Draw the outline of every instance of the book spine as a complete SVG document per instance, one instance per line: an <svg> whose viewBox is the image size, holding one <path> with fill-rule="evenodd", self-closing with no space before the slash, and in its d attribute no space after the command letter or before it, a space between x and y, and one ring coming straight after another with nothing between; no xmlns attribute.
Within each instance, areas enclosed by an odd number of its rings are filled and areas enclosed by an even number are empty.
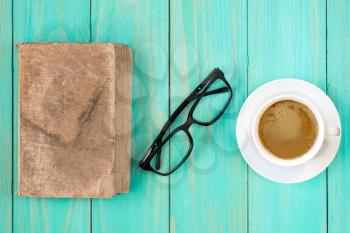
<svg viewBox="0 0 350 233"><path fill-rule="evenodd" d="M17 139L17 166L17 194L18 196L22 195L21 188L21 157L22 159L20 147L21 141L21 122L20 118L21 114L21 100L20 102L21 97L22 87L21 88L22 73L22 52L21 47L22 49L23 44L19 43L15 46L17 47L18 55L18 81L17 79L18 84L17 109L17 122L18 126Z"/></svg>
<svg viewBox="0 0 350 233"><path fill-rule="evenodd" d="M131 143L131 111L132 103L131 105L132 85L132 52L130 48L118 46L115 46L116 68L116 128L116 157L115 161L116 165L115 181L116 193L127 193L130 187L130 183Z"/></svg>

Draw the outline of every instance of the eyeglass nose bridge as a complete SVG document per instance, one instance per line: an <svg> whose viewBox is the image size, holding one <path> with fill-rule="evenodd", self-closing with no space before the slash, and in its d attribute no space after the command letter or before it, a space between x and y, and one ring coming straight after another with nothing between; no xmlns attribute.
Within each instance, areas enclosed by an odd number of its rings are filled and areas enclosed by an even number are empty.
<svg viewBox="0 0 350 233"><path fill-rule="evenodd" d="M188 115L186 122L181 126L182 130L187 131L188 131L191 126L194 122L194 120L192 116L190 115Z"/></svg>

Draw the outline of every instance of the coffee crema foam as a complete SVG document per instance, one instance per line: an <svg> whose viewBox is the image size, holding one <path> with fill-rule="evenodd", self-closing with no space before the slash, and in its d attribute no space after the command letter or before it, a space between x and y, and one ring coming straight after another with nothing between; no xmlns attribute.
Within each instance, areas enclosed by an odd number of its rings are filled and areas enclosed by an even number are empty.
<svg viewBox="0 0 350 233"><path fill-rule="evenodd" d="M269 107L267 109L260 118L258 131L260 140L266 149L276 156L283 159L293 159L301 156L307 152L314 144L317 136L318 128L316 118L309 108L303 104L292 100L284 100L275 103Z"/></svg>

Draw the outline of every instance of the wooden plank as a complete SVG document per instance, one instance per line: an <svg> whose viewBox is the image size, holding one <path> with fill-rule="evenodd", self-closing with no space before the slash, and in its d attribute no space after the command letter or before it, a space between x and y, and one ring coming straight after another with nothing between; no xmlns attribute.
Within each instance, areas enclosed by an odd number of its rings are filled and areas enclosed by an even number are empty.
<svg viewBox="0 0 350 233"><path fill-rule="evenodd" d="M12 232L12 4L11 0L0 1L0 213L0 233L5 233Z"/></svg>
<svg viewBox="0 0 350 233"><path fill-rule="evenodd" d="M168 1L158 0L131 1L119 0L97 0L92 2L92 40L98 42L108 42L125 43L133 49L133 84L132 113L131 184L129 193L120 195L108 200L92 200L92 220L93 232L142 232L163 233L168 231L169 221L168 177L161 177L155 174L141 170L138 166L138 162L142 157L168 117L168 5ZM167 155L167 151L162 152Z"/></svg>
<svg viewBox="0 0 350 233"><path fill-rule="evenodd" d="M68 41L72 42L76 41L85 42L89 42L90 30L89 1L83 0L55 0L51 1L35 0L20 1L14 0L14 43L35 41L62 42ZM14 197L14 204L13 209L14 215L13 232L90 232L90 203L88 199L59 199L16 197L17 185L17 132L18 128L17 115L17 79L17 49L14 47L14 104L14 142L13 146L14 154Z"/></svg>
<svg viewBox="0 0 350 233"><path fill-rule="evenodd" d="M309 81L326 91L326 29L325 25L326 17L326 0L319 0L305 1L301 0L291 1L276 1L263 0L259 1L248 1L248 33L249 37L248 48L249 52L248 87L249 93L265 82L283 77L292 77ZM299 184L279 184L265 179L249 169L249 233L270 232L316 232L327 232L326 199L326 172L309 181Z"/></svg>
<svg viewBox="0 0 350 233"><path fill-rule="evenodd" d="M233 101L222 118L210 127L202 127L194 124L190 129L194 142L194 148L187 162L172 175L170 180L171 188L170 202L171 218L171 232L247 232L247 194L246 165L237 148L235 137L235 124L238 111L246 95L247 61L247 2L242 0L230 0L218 1L212 0L190 1L171 1L170 23L171 27L171 64L171 91L171 111L175 110L184 98L216 67L222 68L234 91ZM182 153L174 140L171 144L171 152L170 156L173 161ZM208 103L207 108L216 108ZM207 112L201 112L202 118Z"/></svg>
<svg viewBox="0 0 350 233"><path fill-rule="evenodd" d="M350 91L349 93L350 84L350 2L346 0L336 0L334 1L327 1L327 52L327 66L328 88L327 92L335 103L340 115L342 126L342 141L336 158L329 168L328 193L328 207L329 233L337 233L350 232L350 226L349 222L350 216L350 172L349 168L350 162L349 157L350 149L349 145L350 141L350 127L349 123L350 115Z"/></svg>

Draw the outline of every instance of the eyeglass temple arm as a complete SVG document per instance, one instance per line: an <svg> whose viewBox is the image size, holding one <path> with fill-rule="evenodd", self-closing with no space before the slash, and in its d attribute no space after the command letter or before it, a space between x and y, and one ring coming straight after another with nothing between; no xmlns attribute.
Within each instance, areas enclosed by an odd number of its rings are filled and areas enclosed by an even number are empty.
<svg viewBox="0 0 350 233"><path fill-rule="evenodd" d="M218 76L224 76L223 72L218 68L215 68L196 88L180 105L175 111L176 112L172 113L168 120L165 124L155 142L162 138L163 136L170 127L171 124L175 119L188 104L195 99L199 97L198 96L202 90L209 82L213 77ZM205 96L210 95L209 93L210 93L216 90L213 90L213 91L206 93ZM229 90L228 87L227 90ZM217 92L220 93L222 92Z"/></svg>
<svg viewBox="0 0 350 233"><path fill-rule="evenodd" d="M193 101L198 98L200 93L196 92L192 92L182 103L169 118L168 120L161 131L161 133L163 133L162 137L163 136L169 128L170 125L181 112L187 105ZM221 88L220 88L206 92L203 96L207 96L211 95L216 94L227 92L229 91L229 88L227 87L223 87Z"/></svg>
<svg viewBox="0 0 350 233"><path fill-rule="evenodd" d="M229 91L229 88L227 87L224 87L220 88L206 92L207 93L204 93L203 97L211 95L216 94L224 93ZM190 102L198 98L199 95L197 93L197 95L192 97L192 98L189 99Z"/></svg>

